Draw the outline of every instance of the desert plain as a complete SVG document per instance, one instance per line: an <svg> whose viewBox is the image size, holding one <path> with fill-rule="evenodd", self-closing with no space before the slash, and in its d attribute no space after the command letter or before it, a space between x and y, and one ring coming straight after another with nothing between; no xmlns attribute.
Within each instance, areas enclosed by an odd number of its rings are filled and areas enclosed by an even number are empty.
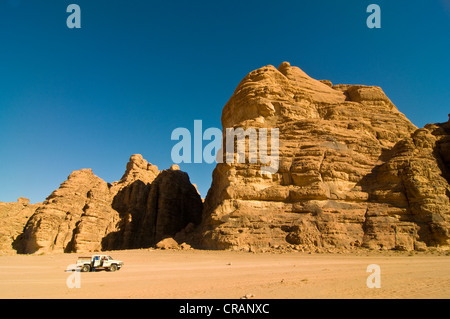
<svg viewBox="0 0 450 319"><path fill-rule="evenodd" d="M68 266L75 263L80 254L20 255L0 256L0 299L85 299L224 299L239 299L245 296L252 299L305 299L328 298L375 299L379 298L398 299L422 298L429 299L446 299L450 297L450 257L445 253L364 252L348 254L290 252L284 253L256 253L229 251L136 249L132 250L105 252L114 258L124 261L124 267L117 272L99 271L80 274L80 288L68 288L67 279L75 273L65 271ZM381 288L368 288L366 281L369 275L366 267L372 263L380 266L380 278Z"/></svg>

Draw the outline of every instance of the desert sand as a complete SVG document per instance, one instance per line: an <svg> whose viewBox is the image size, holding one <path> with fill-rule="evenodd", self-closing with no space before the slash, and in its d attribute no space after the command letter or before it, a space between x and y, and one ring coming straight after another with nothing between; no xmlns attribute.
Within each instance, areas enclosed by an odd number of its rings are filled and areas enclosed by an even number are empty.
<svg viewBox="0 0 450 319"><path fill-rule="evenodd" d="M450 256L426 253L411 255L403 253L319 254L311 254L299 252L262 254L227 251L209 251L191 250L181 251L142 249L108 252L113 258L121 260L126 264L117 272L100 271L88 273L81 273L81 288L68 288L66 282L71 273L65 271L68 266L75 263L78 257L85 254L22 255L0 256L0 298L35 298L54 299L102 298L197 299L238 299L246 295L254 299L352 298L450 298ZM378 264L381 269L381 288L368 288L366 282L369 275L366 271L369 264Z"/></svg>

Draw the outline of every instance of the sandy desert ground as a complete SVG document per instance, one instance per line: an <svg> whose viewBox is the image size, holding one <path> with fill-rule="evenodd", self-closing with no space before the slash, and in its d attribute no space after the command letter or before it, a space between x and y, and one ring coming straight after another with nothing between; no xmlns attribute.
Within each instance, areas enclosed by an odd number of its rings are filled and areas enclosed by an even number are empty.
<svg viewBox="0 0 450 319"><path fill-rule="evenodd" d="M94 273L81 273L81 288L68 288L66 282L71 273L65 271L68 266L75 263L79 254L64 254L33 256L22 255L0 256L0 298L106 298L197 299L238 299L246 295L253 295L255 299L354 298L450 298L450 257L426 254L411 256L407 254L382 254L378 253L354 255L346 254L268 253L260 254L226 251L198 251L130 250L109 252L113 258L123 260L125 264L124 268L116 272L98 271ZM365 283L369 275L366 271L369 264L378 264L381 269L381 288L369 289Z"/></svg>

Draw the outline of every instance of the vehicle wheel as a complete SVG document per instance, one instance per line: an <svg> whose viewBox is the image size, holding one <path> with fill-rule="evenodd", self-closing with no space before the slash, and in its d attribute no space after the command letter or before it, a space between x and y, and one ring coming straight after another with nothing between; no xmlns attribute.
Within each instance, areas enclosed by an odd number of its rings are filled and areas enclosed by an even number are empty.
<svg viewBox="0 0 450 319"><path fill-rule="evenodd" d="M83 272L90 272L91 268L89 265L84 265L81 270Z"/></svg>
<svg viewBox="0 0 450 319"><path fill-rule="evenodd" d="M110 266L110 271L114 272L115 271L119 268L118 267L116 264L114 264Z"/></svg>

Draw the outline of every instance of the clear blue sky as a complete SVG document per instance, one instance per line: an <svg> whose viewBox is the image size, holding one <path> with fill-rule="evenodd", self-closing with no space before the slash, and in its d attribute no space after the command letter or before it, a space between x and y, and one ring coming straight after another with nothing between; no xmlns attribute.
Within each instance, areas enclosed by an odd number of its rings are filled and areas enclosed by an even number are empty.
<svg viewBox="0 0 450 319"><path fill-rule="evenodd" d="M170 153L175 142L170 140L171 132L179 126L193 130L194 119L203 120L203 127L220 127L221 110L243 77L252 70L270 64L277 66L285 60L301 68L312 77L338 83L378 85L414 124L421 127L427 123L446 121L450 108L450 0L392 1L371 0L323 1L264 1L228 0L224 1L74 0L0 0L0 201L13 202L20 196L28 197L33 202L40 202L62 183L72 171L91 167L95 174L108 182L120 179L130 155L138 153L161 169L169 168L172 163ZM210 185L214 164L180 164L181 169L187 171L204 198ZM66 7L74 2L81 7L81 29L68 29ZM381 29L368 29L366 7L374 2L381 7Z"/></svg>

